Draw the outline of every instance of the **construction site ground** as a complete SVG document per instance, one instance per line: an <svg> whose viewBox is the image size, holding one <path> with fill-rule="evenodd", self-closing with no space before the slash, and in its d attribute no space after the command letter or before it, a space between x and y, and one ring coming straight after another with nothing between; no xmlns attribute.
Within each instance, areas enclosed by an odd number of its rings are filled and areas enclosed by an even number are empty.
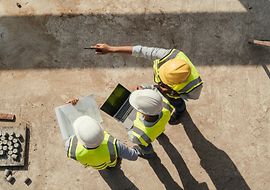
<svg viewBox="0 0 270 190"><path fill-rule="evenodd" d="M28 124L30 133L28 162L25 167L20 169L13 169L13 175L17 181L12 185L4 180L4 167L0 171L0 190L26 189L41 190L75 190L138 189L142 190L177 189L259 190L268 190L270 185L270 77L269 72L270 48L247 44L249 39L259 39L270 40L270 0L253 1L249 0L177 0L173 1L159 0L119 0L115 1L107 0L41 0L37 1L31 0L0 0L0 112L17 114L16 126L22 121ZM203 89L200 99L187 101L187 112L182 115L181 124L174 126L167 125L164 135L152 144L159 158L151 160L139 159L135 162L123 160L120 169L109 172L99 172L91 168L85 168L77 162L67 158L64 145L54 111L55 107L61 105L70 98L93 94L100 106L119 82L130 89L137 84L153 84L153 76L152 63L147 60L126 55L115 54L99 56L92 51L82 48L102 42L114 45L139 45L180 49L186 53L198 69L204 82ZM104 128L115 137L130 146L126 131L118 122L101 112ZM31 178L32 183L28 186L23 182L26 177ZM5 122L0 122L0 126L6 126Z"/></svg>

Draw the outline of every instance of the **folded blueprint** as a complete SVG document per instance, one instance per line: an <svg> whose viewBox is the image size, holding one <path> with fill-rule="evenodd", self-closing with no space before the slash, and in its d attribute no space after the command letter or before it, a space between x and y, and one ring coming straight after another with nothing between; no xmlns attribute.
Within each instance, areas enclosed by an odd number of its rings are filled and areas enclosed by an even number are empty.
<svg viewBox="0 0 270 190"><path fill-rule="evenodd" d="M102 118L101 118L99 109L93 95L88 95L90 96L80 97L79 100L76 105L68 104L56 107L55 110L56 116L63 140L67 140L70 136L74 135L73 122L79 117L85 115L87 115L91 117L100 123L102 122Z"/></svg>

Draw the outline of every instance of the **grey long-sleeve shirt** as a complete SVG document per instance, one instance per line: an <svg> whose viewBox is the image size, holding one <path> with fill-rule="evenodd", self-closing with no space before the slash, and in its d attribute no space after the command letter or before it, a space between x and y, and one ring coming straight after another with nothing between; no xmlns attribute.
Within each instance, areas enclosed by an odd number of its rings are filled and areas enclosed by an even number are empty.
<svg viewBox="0 0 270 190"><path fill-rule="evenodd" d="M118 140L116 142L117 152L118 150L118 156L124 159L130 160L133 161L137 160L138 156L139 153L135 149L127 147L126 145L122 143ZM71 136L65 143L65 150L68 151L68 148L70 144L70 138L72 138Z"/></svg>
<svg viewBox="0 0 270 190"><path fill-rule="evenodd" d="M172 49L168 49L153 47L149 47L138 45L132 47L132 55L136 57L142 57L150 60L153 61L156 59L160 59L164 57L168 54L169 54ZM202 85L200 85L193 90L187 94L182 94L181 97L186 100L189 99L198 99L201 93L202 87ZM151 87L146 87L149 88L153 88Z"/></svg>

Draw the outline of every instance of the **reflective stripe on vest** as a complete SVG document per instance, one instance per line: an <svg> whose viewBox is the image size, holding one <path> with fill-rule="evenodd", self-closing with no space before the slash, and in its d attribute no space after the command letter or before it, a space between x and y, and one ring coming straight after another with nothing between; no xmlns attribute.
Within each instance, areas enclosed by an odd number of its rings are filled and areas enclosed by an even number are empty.
<svg viewBox="0 0 270 190"><path fill-rule="evenodd" d="M132 131L138 134L140 137L141 138L148 144L149 144L153 141L145 134L145 132L139 128L135 126L133 126ZM141 141L140 142L143 144Z"/></svg>
<svg viewBox="0 0 270 190"><path fill-rule="evenodd" d="M110 153L110 161L112 162L116 160L116 150L115 152L113 141L114 143L114 138L111 136L109 136L108 144L108 148Z"/></svg>
<svg viewBox="0 0 270 190"><path fill-rule="evenodd" d="M104 139L100 145L96 148L92 149L89 149L85 148L80 142L79 143L76 136L72 137L69 150L68 153L68 157L72 158L78 161L84 165L86 166L90 166L96 169L100 170L104 169L108 167L112 167L116 166L118 154L117 156L116 140L110 135L106 132L104 132Z"/></svg>
<svg viewBox="0 0 270 190"><path fill-rule="evenodd" d="M70 139L68 153L69 155L67 156L73 159L76 160L76 148L78 143L78 139L73 137L73 138Z"/></svg>
<svg viewBox="0 0 270 190"><path fill-rule="evenodd" d="M167 124L170 118L171 113L173 109L173 107L172 106L167 104L166 102L168 102L166 99L163 99L164 102L163 103L164 106L162 110L162 115L160 119L152 126L145 126L141 120L142 113L137 112L136 118L133 125L132 132L133 135L138 138L138 139L143 146L147 146L152 142L161 134L164 132L166 124Z"/></svg>
<svg viewBox="0 0 270 190"><path fill-rule="evenodd" d="M185 87L180 90L180 93L186 93L190 92L193 86L197 86L197 84L201 84L202 82L201 78L200 77L196 79L187 84Z"/></svg>
<svg viewBox="0 0 270 190"><path fill-rule="evenodd" d="M161 59L157 60L155 60L153 65L154 73L154 80L156 83L160 83L161 81L159 75L159 69L163 64L171 59L175 59L173 58L185 60L189 65L191 69L191 73L186 81L180 84L174 85L167 85L172 89L171 93L165 94L168 96L172 98L179 98L181 94L188 93L198 86L202 84L203 83L201 79L197 70L187 56L182 52L178 50L174 49L167 55L167 56Z"/></svg>

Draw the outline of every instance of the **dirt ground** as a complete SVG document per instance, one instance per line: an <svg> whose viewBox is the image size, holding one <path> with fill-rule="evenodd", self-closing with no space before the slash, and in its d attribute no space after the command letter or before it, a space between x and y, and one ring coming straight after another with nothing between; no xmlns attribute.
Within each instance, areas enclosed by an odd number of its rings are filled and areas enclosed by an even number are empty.
<svg viewBox="0 0 270 190"><path fill-rule="evenodd" d="M221 1L215 0L196 1L176 0L172 2L162 0L118 1L69 0L65 1L51 0L30 0L10 1L0 0L0 112L16 113L17 119L16 126L21 122L28 123L30 132L28 165L20 169L13 169L16 182L12 185L4 181L4 169L0 168L0 190L26 189L45 190L91 189L95 190L112 189L188 189L264 190L269 189L270 183L270 95L270 77L268 68L270 68L270 48L256 47L246 43L250 39L270 39L270 1L232 0ZM138 84L153 83L152 63L147 60L124 55L111 55L97 56L91 51L82 48L100 42L104 42L116 45L141 45L180 49L186 53L197 67L204 82L203 90L199 100L187 102L187 112L183 114L181 124L174 126L167 125L165 134L152 144L159 157L149 161L140 158L134 162L123 160L121 169L110 172L99 172L89 168L85 168L78 163L66 157L64 146L53 108L62 104L71 97L93 94L100 106L118 82L130 88ZM117 122L101 112L104 128L114 136L131 146L124 128ZM25 177L30 177L32 182L28 187L24 182ZM0 122L0 126L13 124Z"/></svg>

